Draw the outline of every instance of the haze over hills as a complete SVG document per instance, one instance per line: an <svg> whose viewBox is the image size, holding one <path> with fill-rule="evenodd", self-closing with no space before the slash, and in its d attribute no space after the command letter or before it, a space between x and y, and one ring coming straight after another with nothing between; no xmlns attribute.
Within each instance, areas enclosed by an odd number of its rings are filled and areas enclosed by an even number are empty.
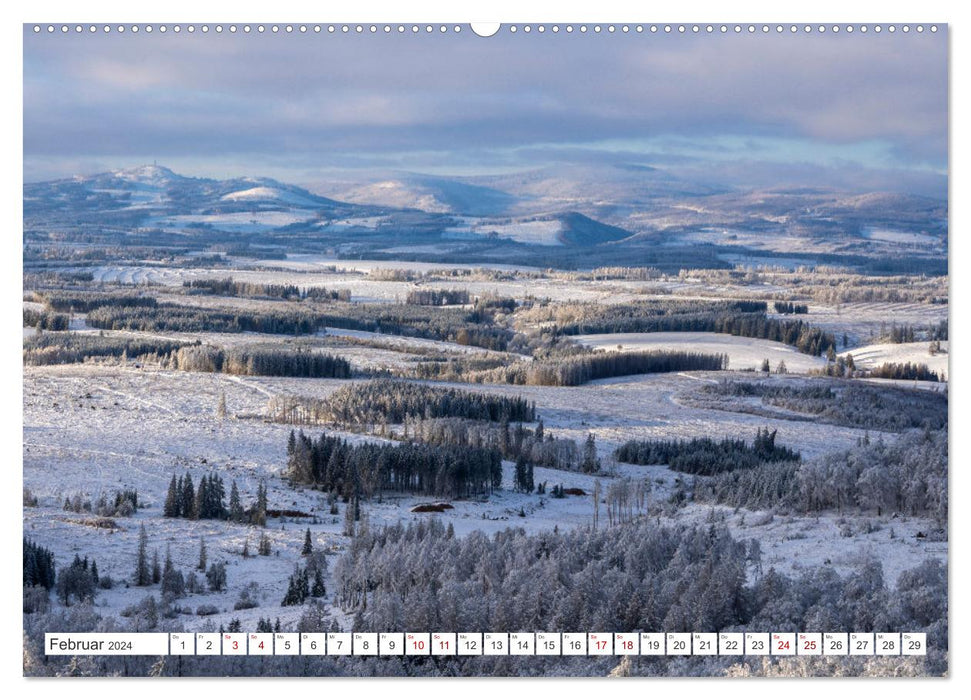
<svg viewBox="0 0 971 700"><path fill-rule="evenodd" d="M330 182L302 187L263 177L220 179L187 177L156 165L24 185L25 237L29 244L56 232L59 240L104 240L106 225L117 235L126 232L143 243L151 239L195 245L232 242L291 252L327 250L338 255L457 259L464 255L470 262L528 258L538 264L577 266L586 258L592 264L722 266L741 261L818 263L859 265L874 260L919 260L939 267L947 261L947 203L923 196L882 193L851 193L812 188L745 190L687 181L658 168L639 164L575 165L491 176L457 177L394 172L347 174ZM570 251L589 250L580 257Z"/></svg>
<svg viewBox="0 0 971 700"><path fill-rule="evenodd" d="M417 209L432 213L449 213L474 216L500 216L508 213L520 204L520 198L508 192L482 185L460 178L451 178L408 172L382 172L362 179L315 182L311 189L334 198L352 203L380 205L395 208Z"/></svg>

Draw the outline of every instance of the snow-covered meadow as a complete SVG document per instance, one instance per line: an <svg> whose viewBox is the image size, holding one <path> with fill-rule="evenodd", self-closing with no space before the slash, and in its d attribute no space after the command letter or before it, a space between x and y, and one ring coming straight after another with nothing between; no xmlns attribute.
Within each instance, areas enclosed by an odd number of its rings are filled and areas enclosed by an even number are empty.
<svg viewBox="0 0 971 700"><path fill-rule="evenodd" d="M577 342L588 347L610 351L670 350L714 354L726 354L729 358L729 370L759 370L767 358L773 371L783 362L788 372L805 373L825 367L826 359L800 353L793 347L777 342L717 333L697 332L662 333L627 333L584 335L576 337Z"/></svg>

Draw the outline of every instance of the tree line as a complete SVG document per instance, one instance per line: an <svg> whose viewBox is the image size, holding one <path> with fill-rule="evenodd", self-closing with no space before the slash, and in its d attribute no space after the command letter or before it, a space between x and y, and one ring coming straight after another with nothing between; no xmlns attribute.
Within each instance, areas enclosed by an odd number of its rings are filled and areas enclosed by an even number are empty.
<svg viewBox="0 0 971 700"><path fill-rule="evenodd" d="M317 416L326 416L328 420L342 425L395 424L402 423L408 415L429 418L451 417L500 422L533 422L536 418L535 403L520 397L497 395L395 380L376 380L371 382L351 384L341 388L324 399L303 399L304 403L316 401L322 404L313 411Z"/></svg>
<svg viewBox="0 0 971 700"><path fill-rule="evenodd" d="M315 333L322 325L317 315L305 310L277 310L255 311L229 310L184 306L173 304L163 304L155 306L100 306L89 311L87 317L88 325L99 329L151 332L175 331L180 332L216 332L233 333L252 332L272 334L307 335Z"/></svg>
<svg viewBox="0 0 971 700"><path fill-rule="evenodd" d="M658 314L653 308L651 313L641 316L615 310L613 305L609 306L605 316L558 326L558 331L566 335L629 333L675 332L713 332L780 342L794 347L802 353L817 356L827 353L830 348L836 349L835 336L801 320L769 318L765 312L765 302L733 302L737 305L762 305L761 311L734 311L726 312L709 311L668 315Z"/></svg>
<svg viewBox="0 0 971 700"><path fill-rule="evenodd" d="M751 445L742 439L727 438L717 441L709 437L695 438L688 440L629 440L615 450L614 455L618 461L634 464L648 465L665 464L675 471L706 476L743 469L750 469L763 462L798 461L801 457L799 453L787 447L775 444L777 430L759 428Z"/></svg>
<svg viewBox="0 0 971 700"><path fill-rule="evenodd" d="M149 308L158 306L155 297L144 295L94 291L90 290L44 290L38 294L50 309L57 312L86 313L100 307L118 307L133 308L138 307Z"/></svg>
<svg viewBox="0 0 971 700"><path fill-rule="evenodd" d="M442 355L424 358L416 363L409 363L406 367L393 369L394 374L398 377L428 380L483 383L483 373L509 365L509 359L505 356L497 354L474 354L470 353L462 355Z"/></svg>
<svg viewBox="0 0 971 700"><path fill-rule="evenodd" d="M152 332L172 331L193 333L210 332L235 333L249 332L290 335L311 335L327 327L374 332L452 342L503 351L515 333L493 323L491 314L480 310L472 312L458 307L424 307L400 304L357 304L334 302L333 310L323 314L304 307L291 307L279 309L251 310L201 307L175 304L160 304L152 306L100 306L88 312L87 321L90 326L101 329Z"/></svg>
<svg viewBox="0 0 971 700"><path fill-rule="evenodd" d="M896 363L890 362L871 369L868 373L870 377L903 380L910 380L939 382L940 378L938 374L930 369L925 363L908 362L902 363Z"/></svg>
<svg viewBox="0 0 971 700"><path fill-rule="evenodd" d="M237 281L230 277L215 279L198 279L184 281L182 286L193 292L222 296L265 298L288 300L310 299L316 301L338 300L343 301L350 301L351 294L349 289L331 290L321 287L312 287L302 288L292 284L279 284Z"/></svg>
<svg viewBox="0 0 971 700"><path fill-rule="evenodd" d="M774 301L773 305L775 312L781 314L808 314L809 310L808 305L782 301Z"/></svg>
<svg viewBox="0 0 971 700"><path fill-rule="evenodd" d="M309 349L276 348L252 346L225 349L196 341L188 342L156 338L82 334L70 332L48 332L23 339L23 362L28 365L44 365L81 363L90 358L115 358L159 363L164 367L185 371L212 372L252 376L278 376L324 378L349 378L352 374L351 364L340 356L315 352Z"/></svg>
<svg viewBox="0 0 971 700"><path fill-rule="evenodd" d="M368 499L385 491L408 492L444 498L466 498L489 493L501 486L502 474L501 456L496 450L481 448L464 448L406 443L350 443L341 438L324 434L315 440L301 432L291 434L288 444L288 477L295 482L336 493L347 499L362 497Z"/></svg>
<svg viewBox="0 0 971 700"><path fill-rule="evenodd" d="M160 359L181 348L199 344L157 338L110 336L69 332L50 332L32 336L23 340L23 360L25 364L32 365L70 364L83 362L88 358L123 358L134 359L148 356L156 359Z"/></svg>
<svg viewBox="0 0 971 700"><path fill-rule="evenodd" d="M50 331L65 331L69 329L70 316L66 314L28 308L23 308L23 326L36 328L37 330Z"/></svg>
<svg viewBox="0 0 971 700"><path fill-rule="evenodd" d="M169 364L177 369L186 371L219 372L233 375L326 378L349 378L351 374L351 365L346 359L333 355L314 352L310 350L248 347L224 349L207 345L193 345L180 348L172 353Z"/></svg>
<svg viewBox="0 0 971 700"><path fill-rule="evenodd" d="M767 303L763 301L745 300L703 300L666 298L637 300L622 304L604 304L593 302L569 303L555 303L550 302L534 304L524 315L525 319L533 323L552 324L557 332L566 335L579 335L591 333L640 332L651 327L652 320L667 318L672 319L682 317L687 320L712 315L716 316L734 313L763 313L767 311Z"/></svg>
<svg viewBox="0 0 971 700"><path fill-rule="evenodd" d="M611 351L590 352L551 360L536 360L483 371L475 380L518 385L562 386L577 386L598 379L639 374L692 371L719 371L727 368L728 356L724 354L695 353L684 351L646 350L633 352Z"/></svg>
<svg viewBox="0 0 971 700"><path fill-rule="evenodd" d="M464 305L470 303L469 292L464 289L437 289L422 288L409 290L406 299L406 303L414 305L427 306Z"/></svg>
<svg viewBox="0 0 971 700"><path fill-rule="evenodd" d="M522 470L522 481L513 485L519 490L532 491L523 487L527 483L526 472L537 466L566 471L578 471L586 473L597 473L601 467L593 434L588 435L582 446L572 439L557 437L546 429L541 418L534 430L517 423L514 428L507 422L498 423L457 418L424 419L419 416L405 419L403 437L407 440L415 440L426 444L471 447L484 447L498 451L502 458L517 462L517 470Z"/></svg>
<svg viewBox="0 0 971 700"><path fill-rule="evenodd" d="M198 488L194 487L190 474L172 476L165 499L163 509L163 516L173 518L226 520L237 523L248 523L264 526L266 522L268 505L266 482L261 479L258 485L255 501L250 507L244 509L235 479L231 484L227 508L224 480L217 474L213 472L201 478Z"/></svg>

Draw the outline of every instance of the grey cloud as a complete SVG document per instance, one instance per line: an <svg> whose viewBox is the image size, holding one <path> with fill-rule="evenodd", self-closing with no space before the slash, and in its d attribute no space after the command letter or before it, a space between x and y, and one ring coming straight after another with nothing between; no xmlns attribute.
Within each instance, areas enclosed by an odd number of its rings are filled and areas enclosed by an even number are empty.
<svg viewBox="0 0 971 700"><path fill-rule="evenodd" d="M241 35L37 35L24 33L24 151L27 171L53 167L59 157L65 164L136 157L238 159L278 158L288 153L322 167L352 163L398 164L410 154L435 153L434 160L516 162L548 144L567 146L612 139L683 138L696 150L707 138L723 136L788 139L837 145L879 140L896 159L893 168L947 168L947 34L766 36L566 35L503 35L486 40L472 35Z"/></svg>

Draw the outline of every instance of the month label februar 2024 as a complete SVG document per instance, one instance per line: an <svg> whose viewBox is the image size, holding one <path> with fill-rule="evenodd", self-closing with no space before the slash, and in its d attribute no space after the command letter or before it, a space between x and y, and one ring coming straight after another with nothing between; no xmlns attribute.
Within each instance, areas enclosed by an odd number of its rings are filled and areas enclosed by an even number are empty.
<svg viewBox="0 0 971 700"><path fill-rule="evenodd" d="M926 634L909 632L799 633L778 632L678 633L642 632L606 633L515 632L511 633L450 632L310 633L177 633L46 633L45 649L46 655L92 656L105 655L156 656L284 656L288 655L377 657L384 656L428 657L457 656L759 656L922 656L927 654Z"/></svg>

